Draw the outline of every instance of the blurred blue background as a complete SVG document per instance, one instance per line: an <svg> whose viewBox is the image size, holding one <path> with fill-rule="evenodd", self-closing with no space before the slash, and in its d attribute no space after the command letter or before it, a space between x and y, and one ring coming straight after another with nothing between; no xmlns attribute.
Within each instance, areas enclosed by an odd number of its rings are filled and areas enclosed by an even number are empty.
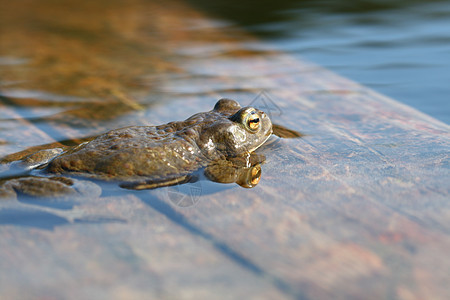
<svg viewBox="0 0 450 300"><path fill-rule="evenodd" d="M191 0L195 5L212 14L250 31L280 50L314 62L411 106L450 125L450 1L346 1L342 0L332 1L289 1L285 0L273 1L260 1L256 4L251 1L219 1L209 2Z"/></svg>

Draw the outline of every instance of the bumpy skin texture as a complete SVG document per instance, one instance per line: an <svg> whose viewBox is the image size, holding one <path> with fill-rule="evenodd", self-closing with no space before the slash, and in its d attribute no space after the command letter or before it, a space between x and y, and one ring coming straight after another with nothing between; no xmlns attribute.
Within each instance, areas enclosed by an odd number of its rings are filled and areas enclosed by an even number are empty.
<svg viewBox="0 0 450 300"><path fill-rule="evenodd" d="M228 99L220 99L212 111L196 114L184 121L174 122L159 126L136 126L113 130L58 156L49 163L47 167L48 172L57 174L68 173L107 179L130 180L145 178L162 179L188 174L213 161L244 155L250 153L263 144L272 133L272 123L265 113L253 108L241 108L236 101ZM257 130L253 132L244 123L248 112L253 112L260 122Z"/></svg>

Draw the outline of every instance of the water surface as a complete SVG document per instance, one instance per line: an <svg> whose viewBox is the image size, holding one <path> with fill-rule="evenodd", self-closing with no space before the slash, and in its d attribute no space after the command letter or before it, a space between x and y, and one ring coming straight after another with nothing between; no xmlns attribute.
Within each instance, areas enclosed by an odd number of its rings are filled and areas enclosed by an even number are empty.
<svg viewBox="0 0 450 300"><path fill-rule="evenodd" d="M400 0L392 1L375 0L369 1L284 1L269 2L256 6L249 2L221 1L208 4L203 1L192 1L207 11L215 14L256 34L277 49L315 62L430 115L448 124L450 123L450 101L448 97L450 90L450 1L404 1Z"/></svg>

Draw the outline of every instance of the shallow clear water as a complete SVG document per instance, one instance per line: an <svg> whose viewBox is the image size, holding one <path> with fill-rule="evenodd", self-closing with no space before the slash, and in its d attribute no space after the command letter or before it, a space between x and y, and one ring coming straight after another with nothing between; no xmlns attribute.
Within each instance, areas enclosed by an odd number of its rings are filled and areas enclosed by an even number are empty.
<svg viewBox="0 0 450 300"><path fill-rule="evenodd" d="M199 6L257 34L277 49L317 63L430 115L448 124L450 123L450 58L450 1L390 1L377 0L373 1L283 1L265 3L255 6L249 3L221 1L208 5L202 2Z"/></svg>

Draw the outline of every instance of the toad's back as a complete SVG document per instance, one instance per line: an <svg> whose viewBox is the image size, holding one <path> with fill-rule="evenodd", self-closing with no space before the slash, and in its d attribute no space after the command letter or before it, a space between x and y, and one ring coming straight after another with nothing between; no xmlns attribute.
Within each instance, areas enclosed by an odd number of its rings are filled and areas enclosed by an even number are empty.
<svg viewBox="0 0 450 300"><path fill-rule="evenodd" d="M115 177L119 178L143 176L163 177L172 174L186 173L198 168L204 158L194 139L187 136L194 131L182 132L172 132L172 127L167 127L167 131L155 127L141 126L134 126L111 131L56 158L48 165L47 171L54 173L72 172L102 175L106 177Z"/></svg>

